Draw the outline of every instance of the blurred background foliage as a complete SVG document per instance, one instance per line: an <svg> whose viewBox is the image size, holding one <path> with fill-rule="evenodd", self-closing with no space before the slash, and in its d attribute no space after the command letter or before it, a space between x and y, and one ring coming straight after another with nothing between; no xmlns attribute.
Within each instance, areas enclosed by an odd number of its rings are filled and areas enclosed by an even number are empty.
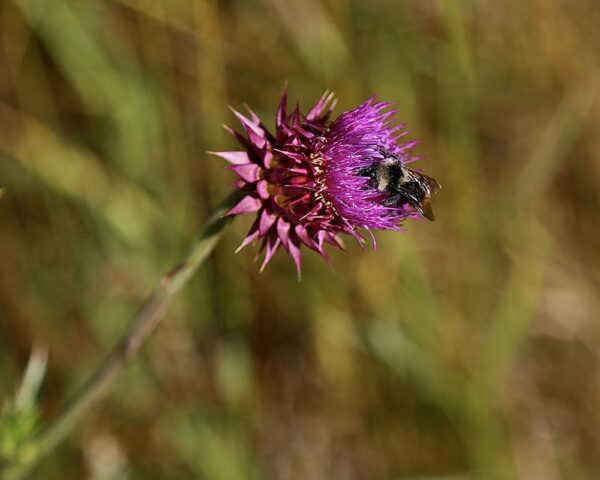
<svg viewBox="0 0 600 480"><path fill-rule="evenodd" d="M302 283L297 282L291 260L280 254L261 276L249 250L233 255L251 220L238 218L211 260L177 302L142 353L120 377L111 395L33 475L40 479L79 478L94 480L198 478L209 480L252 479L600 479L600 195L600 3L596 0L0 0L0 312L0 454L4 463L17 457L35 422L50 420L115 342L157 278L181 257L215 203L227 194L234 176L205 152L235 147L220 124L235 123L226 105L242 108L244 102L270 120L286 81L292 98L306 108L330 87L339 95L338 113L373 95L398 104L426 158L419 166L445 186L435 199L436 223L409 221L408 234L378 233L378 250L333 252L334 273L314 254L306 254ZM18 393L33 345L48 346L47 372L36 403L19 401Z"/></svg>

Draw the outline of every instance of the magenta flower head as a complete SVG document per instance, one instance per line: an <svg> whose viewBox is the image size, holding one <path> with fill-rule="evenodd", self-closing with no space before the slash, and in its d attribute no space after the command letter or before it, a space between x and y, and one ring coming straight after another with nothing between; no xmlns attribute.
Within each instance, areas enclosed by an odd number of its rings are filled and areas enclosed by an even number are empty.
<svg viewBox="0 0 600 480"><path fill-rule="evenodd" d="M265 253L261 272L281 246L291 255L300 274L302 245L317 252L328 262L325 244L343 248L341 234L351 234L363 248L365 244L360 228L370 233L372 229L399 230L406 218L422 216L433 219L428 197L440 187L435 180L404 165L417 159L411 152L417 142L398 142L407 132L396 120L396 112L389 103L377 102L374 97L331 121L330 116L335 104L333 93L325 93L307 114L301 113L298 106L288 115L287 110L287 96L285 92L276 113L274 133L269 131L251 109L248 117L234 110L245 131L245 136L227 127L244 149L240 151L212 152L233 164L229 167L240 177L233 185L247 193L227 214L256 213L256 219L238 250L257 240L263 240L259 251Z"/></svg>

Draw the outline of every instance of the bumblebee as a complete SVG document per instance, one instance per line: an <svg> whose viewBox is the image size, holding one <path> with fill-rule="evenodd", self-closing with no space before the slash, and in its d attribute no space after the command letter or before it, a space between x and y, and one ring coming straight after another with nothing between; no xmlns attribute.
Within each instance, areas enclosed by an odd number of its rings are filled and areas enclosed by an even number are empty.
<svg viewBox="0 0 600 480"><path fill-rule="evenodd" d="M388 195L382 203L383 205L400 209L408 203L423 216L432 222L435 218L430 202L430 197L441 189L441 185L434 179L404 165L400 156L386 149L378 149L384 159L375 161L371 165L361 168L358 172L358 176L369 177L368 186Z"/></svg>

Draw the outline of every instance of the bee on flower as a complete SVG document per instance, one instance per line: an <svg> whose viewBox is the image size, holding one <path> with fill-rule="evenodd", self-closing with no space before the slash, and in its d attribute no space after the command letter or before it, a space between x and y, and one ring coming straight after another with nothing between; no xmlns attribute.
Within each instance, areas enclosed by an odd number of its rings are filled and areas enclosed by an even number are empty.
<svg viewBox="0 0 600 480"><path fill-rule="evenodd" d="M417 142L400 141L408 132L396 119L397 110L391 108L391 104L377 101L372 97L361 105L330 120L335 103L334 94L326 92L307 114L302 114L297 106L289 115L287 109L287 93L283 95L276 113L275 128L273 134L252 110L247 116L233 110L244 129L245 135L226 127L242 146L240 151L211 152L227 160L238 177L234 185L247 194L227 214L256 213L256 219L238 250L255 241L262 240L259 252L265 252L261 272L281 247L292 256L299 274L301 267L301 245L315 251L328 261L325 243L343 249L341 234L352 235L362 247L366 243L359 229L399 230L406 218L422 216L430 220L434 218L429 198L441 187L436 180L406 165L418 159L412 152Z"/></svg>

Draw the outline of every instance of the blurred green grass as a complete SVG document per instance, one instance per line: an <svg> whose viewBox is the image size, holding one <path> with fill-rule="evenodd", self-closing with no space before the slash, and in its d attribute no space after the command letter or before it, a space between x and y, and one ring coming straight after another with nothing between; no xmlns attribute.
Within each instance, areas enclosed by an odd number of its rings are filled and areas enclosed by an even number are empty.
<svg viewBox="0 0 600 480"><path fill-rule="evenodd" d="M380 233L377 251L332 252L335 273L307 253L302 283L297 283L290 260L280 255L261 276L248 250L233 256L250 220L240 218L140 356L120 378L113 393L54 455L40 466L34 478L53 478L358 479L595 479L600 471L599 359L600 213L600 104L600 7L595 0L407 1L308 0L70 1L6 0L0 3L0 227L0 401L9 406L34 343L49 346L49 363L38 406L42 419L51 418L113 343L156 280L182 254L214 204L227 194L232 178L221 163L204 152L235 147L220 125L234 123L226 106L247 103L266 119L270 119L284 85L305 108L329 87L339 95L338 113L374 94L398 104L425 158L421 166L445 186L435 200L437 222L408 222L408 234Z"/></svg>

